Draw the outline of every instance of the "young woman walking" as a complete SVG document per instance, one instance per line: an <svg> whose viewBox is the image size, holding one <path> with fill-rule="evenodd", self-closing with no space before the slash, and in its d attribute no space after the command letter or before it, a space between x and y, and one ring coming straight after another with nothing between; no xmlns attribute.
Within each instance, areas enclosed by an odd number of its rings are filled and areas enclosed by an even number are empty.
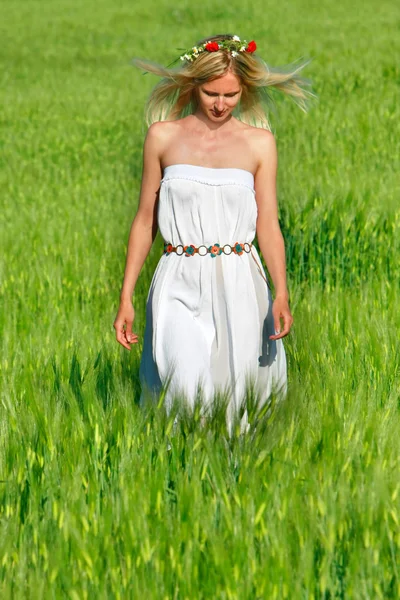
<svg viewBox="0 0 400 600"><path fill-rule="evenodd" d="M290 95L303 110L312 93L306 89L309 82L297 74L307 63L285 72L271 69L256 53L256 42L241 41L238 36L218 35L201 41L182 55L180 67L165 67L139 59L134 60L137 66L162 77L149 96L146 118L149 128L144 142L143 167L139 206L131 228L119 309L114 324L117 341L128 349L139 340L132 330L135 315L132 298L138 276L159 229L164 241L164 249L151 282L146 304L146 323L140 369L143 402L148 395L157 398L162 388L166 388L165 401L168 409L176 397L183 398L192 407L199 397L205 408L211 406L217 392L225 392L227 399L227 425L231 428L249 385L253 385L261 408L274 391L281 397L287 390L286 358L282 338L288 334L293 323L287 286L284 242L278 220L276 189L277 149L264 105L270 99L269 90L272 86ZM253 244L255 236L274 285L274 301L258 252Z"/></svg>

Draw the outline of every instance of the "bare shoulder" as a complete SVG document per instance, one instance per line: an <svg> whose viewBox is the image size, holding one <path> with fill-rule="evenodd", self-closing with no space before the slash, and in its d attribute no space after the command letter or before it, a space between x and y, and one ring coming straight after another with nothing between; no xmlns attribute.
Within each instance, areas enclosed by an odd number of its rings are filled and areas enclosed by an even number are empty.
<svg viewBox="0 0 400 600"><path fill-rule="evenodd" d="M238 130L245 139L247 145L252 155L256 158L257 166L260 167L264 162L276 159L277 153L276 141L273 133L269 130L244 123L240 123Z"/></svg>
<svg viewBox="0 0 400 600"><path fill-rule="evenodd" d="M148 128L145 141L145 144L158 149L161 153L167 147L174 138L178 136L181 126L178 119L177 121L161 121L155 122Z"/></svg>
<svg viewBox="0 0 400 600"><path fill-rule="evenodd" d="M160 159L164 152L165 148L169 145L172 134L171 122L165 121L159 121L150 125L147 131L144 142L144 152L146 156L156 156Z"/></svg>
<svg viewBox="0 0 400 600"><path fill-rule="evenodd" d="M260 158L266 155L276 154L276 142L274 134L270 130L255 127L251 127L250 135L252 146L255 152Z"/></svg>
<svg viewBox="0 0 400 600"><path fill-rule="evenodd" d="M174 129L172 121L158 121L150 125L147 131L146 138L153 141L159 140L161 141L170 135L173 129Z"/></svg>
<svg viewBox="0 0 400 600"><path fill-rule="evenodd" d="M187 121L188 117L185 118L169 121L168 120L155 122L150 126L147 133L152 136L159 137L164 137L176 134L180 131L187 126Z"/></svg>
<svg viewBox="0 0 400 600"><path fill-rule="evenodd" d="M268 130L260 128L253 128L251 143L254 154L257 158L257 171L262 171L265 169L276 169L277 165L277 147L274 134Z"/></svg>

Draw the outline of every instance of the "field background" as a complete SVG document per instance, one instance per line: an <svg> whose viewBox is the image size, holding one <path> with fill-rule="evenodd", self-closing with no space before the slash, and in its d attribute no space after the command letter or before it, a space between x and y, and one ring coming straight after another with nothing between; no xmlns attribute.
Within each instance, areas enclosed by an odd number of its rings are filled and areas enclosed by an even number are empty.
<svg viewBox="0 0 400 600"><path fill-rule="evenodd" d="M1 102L0 321L1 332L0 477L0 598L35 598L273 599L400 598L399 280L400 48L400 5L391 1L249 2L234 0L222 6L211 2L136 2L3 0L0 10ZM176 433L160 409L144 413L137 409L139 346L129 353L116 344L112 325L118 306L128 234L138 201L144 134L143 107L156 78L142 74L129 63L137 55L167 64L201 37L226 31L257 42L260 54L272 65L283 65L302 57L314 58L304 74L312 78L319 101L306 116L290 100L277 98L278 114L272 119L279 152L278 189L282 230L286 240L289 288L295 324L285 342L289 372L289 397L255 433L226 442L222 417L203 430L196 421L184 420ZM162 247L158 238L142 272L135 294L136 330L142 337L147 289Z"/></svg>

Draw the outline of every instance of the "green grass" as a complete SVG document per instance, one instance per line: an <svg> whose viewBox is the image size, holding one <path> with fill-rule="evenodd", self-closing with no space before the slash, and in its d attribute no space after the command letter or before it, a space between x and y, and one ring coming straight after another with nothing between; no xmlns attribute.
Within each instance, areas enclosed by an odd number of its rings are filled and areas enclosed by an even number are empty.
<svg viewBox="0 0 400 600"><path fill-rule="evenodd" d="M0 385L0 598L32 598L279 599L312 600L398 598L400 594L400 441L399 434L400 222L398 165L400 161L399 56L400 9L391 2L373 3L245 3L235 0L227 5L157 2L143 6L125 2L6 2L1 6L1 134ZM320 100L306 116L288 100L277 98L278 113L273 119L279 154L278 193L281 223L286 243L291 306L296 323L285 341L289 373L289 396L245 435L227 438L222 415L201 427L198 418L185 418L176 428L160 407L138 409L140 345L129 354L116 344L112 325L117 309L129 228L137 206L141 172L144 102L156 79L135 70L128 62L137 55L168 63L199 38L226 30L257 41L260 54L273 65L285 64L301 56L314 57L307 70ZM157 239L140 277L135 295L136 331L143 335L146 293L163 244Z"/></svg>

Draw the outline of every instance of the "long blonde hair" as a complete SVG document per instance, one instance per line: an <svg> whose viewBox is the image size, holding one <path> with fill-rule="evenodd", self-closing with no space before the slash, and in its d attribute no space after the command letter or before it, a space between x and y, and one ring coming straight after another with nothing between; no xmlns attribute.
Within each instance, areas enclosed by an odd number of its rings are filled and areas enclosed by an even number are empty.
<svg viewBox="0 0 400 600"><path fill-rule="evenodd" d="M234 57L228 50L220 50L215 52L203 52L192 62L186 63L178 67L169 68L145 59L134 58L133 63L141 69L162 77L152 90L145 107L145 119L148 126L157 121L175 120L194 113L198 106L195 90L197 85L202 84L222 76L230 70L239 78L242 88L241 99L233 114L244 123L272 131L268 115L269 109L275 107L270 90L276 89L291 97L304 113L308 111L310 99L318 97L309 89L312 81L298 74L312 59L302 60L280 68L272 68L256 54L245 52L239 52ZM197 42L196 47L208 41L230 40L234 37L228 33L205 38Z"/></svg>

